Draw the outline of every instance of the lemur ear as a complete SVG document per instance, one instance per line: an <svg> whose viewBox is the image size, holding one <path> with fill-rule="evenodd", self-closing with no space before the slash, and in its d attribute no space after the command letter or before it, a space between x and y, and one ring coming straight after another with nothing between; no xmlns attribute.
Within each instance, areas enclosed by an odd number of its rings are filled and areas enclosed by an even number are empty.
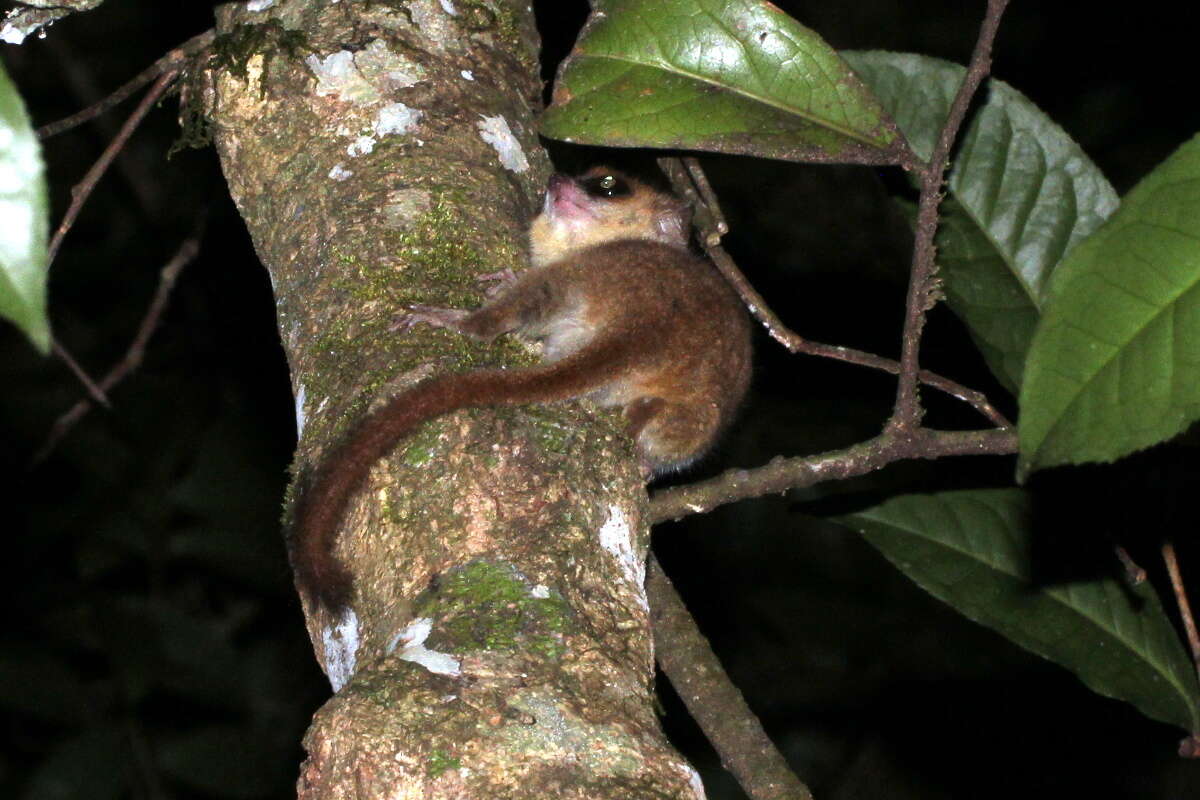
<svg viewBox="0 0 1200 800"><path fill-rule="evenodd" d="M692 215L692 211L690 205L684 201L673 197L664 197L659 212L656 216L656 226L663 240L685 246L689 238Z"/></svg>

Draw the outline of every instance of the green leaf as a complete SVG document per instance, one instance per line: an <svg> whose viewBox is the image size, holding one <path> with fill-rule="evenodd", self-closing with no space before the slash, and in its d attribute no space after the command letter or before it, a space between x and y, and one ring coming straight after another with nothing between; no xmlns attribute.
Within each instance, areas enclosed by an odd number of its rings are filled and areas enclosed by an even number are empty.
<svg viewBox="0 0 1200 800"><path fill-rule="evenodd" d="M953 198L947 198L941 206L941 226L935 239L946 301L967 326L973 340L994 375L1015 396L1021 384L1026 354L1040 315L1038 308L999 251L984 232Z"/></svg>
<svg viewBox="0 0 1200 800"><path fill-rule="evenodd" d="M50 332L46 308L48 214L43 165L39 146L19 94L0 63L0 218L5 222L0 228L0 315L16 324L44 355L50 350Z"/></svg>
<svg viewBox="0 0 1200 800"><path fill-rule="evenodd" d="M1032 341L1022 394L1018 478L1037 468L1061 464L1113 460L1176 435L1200 415L1200 136L1186 143L1138 184L1107 223L1069 255L1055 272L1047 291L1043 317Z"/></svg>
<svg viewBox="0 0 1200 800"><path fill-rule="evenodd" d="M598 0L574 50L559 70L552 104L542 118L542 133L552 138L598 145L696 149L784 159L884 163L896 163L904 146L891 120L853 72L818 35L763 0Z"/></svg>
<svg viewBox="0 0 1200 800"><path fill-rule="evenodd" d="M855 71L874 94L908 141L910 147L920 159L927 161L930 157L937 138L965 72L964 68L951 62L921 55L879 51L844 51L839 54Z"/></svg>
<svg viewBox="0 0 1200 800"><path fill-rule="evenodd" d="M971 619L992 628L1018 644L1071 670L1093 691L1131 703L1146 715L1194 731L1200 728L1200 691L1193 668L1150 583L1129 587L1111 578L1038 589L1030 584L1030 505L1026 493L1017 489L948 492L932 495L899 497L863 512L839 520L864 534L865 538L918 585Z"/></svg>
<svg viewBox="0 0 1200 800"><path fill-rule="evenodd" d="M943 225L937 241L948 303L966 324L994 374L1014 393L1021 386L1024 362L1041 309L1048 277L1067 252L1098 228L1119 206L1115 191L1082 149L1023 94L994 78L987 83L987 98L965 131L947 183L952 201L943 204ZM876 94L920 157L927 160L965 71L960 65L919 55L881 52L843 53Z"/></svg>

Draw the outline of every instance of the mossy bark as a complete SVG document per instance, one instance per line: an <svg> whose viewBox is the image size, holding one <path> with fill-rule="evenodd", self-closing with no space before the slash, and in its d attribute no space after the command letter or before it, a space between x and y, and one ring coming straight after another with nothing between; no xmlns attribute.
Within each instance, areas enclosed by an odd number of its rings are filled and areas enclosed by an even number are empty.
<svg viewBox="0 0 1200 800"><path fill-rule="evenodd" d="M505 410L475 409L431 422L378 465L343 525L337 552L356 576L352 612L333 620L319 608L304 609L317 656L339 691L314 717L298 790L304 798L691 798L703 795L694 772L666 745L652 710L652 656L641 570L647 539L644 493L633 452L616 419L576 404ZM223 6L202 94L228 183L275 288L279 329L290 367L301 435L294 470L301 475L372 405L433 372L529 361L531 355L512 341L483 347L428 328L394 334L391 323L408 303L472 307L483 298L476 276L524 264L524 227L535 210L549 169L533 128L541 91L531 8L518 0L280 0L257 12L242 3Z"/></svg>

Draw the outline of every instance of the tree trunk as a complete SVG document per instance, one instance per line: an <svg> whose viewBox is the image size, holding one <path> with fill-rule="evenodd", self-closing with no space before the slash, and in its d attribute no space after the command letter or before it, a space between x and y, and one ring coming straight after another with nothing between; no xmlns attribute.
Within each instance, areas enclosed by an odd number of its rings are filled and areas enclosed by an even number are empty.
<svg viewBox="0 0 1200 800"><path fill-rule="evenodd" d="M652 710L653 664L644 591L645 495L631 447L616 418L574 404L507 410L473 409L430 422L376 467L343 524L336 553L356 576L353 608L338 620L316 606L304 609L315 650L337 693L317 714L304 742L309 754L298 785L301 798L694 798L704 795L694 771L666 744ZM485 347L425 327L394 334L391 323L408 303L473 307L483 298L476 276L524 263L524 226L536 210L549 167L533 127L541 93L532 10L517 0L277 1L258 12L241 3L223 6L203 96L229 187L275 287L280 334L290 366L300 437L293 473L305 475L371 405L435 372L531 361L525 349L510 340Z"/></svg>

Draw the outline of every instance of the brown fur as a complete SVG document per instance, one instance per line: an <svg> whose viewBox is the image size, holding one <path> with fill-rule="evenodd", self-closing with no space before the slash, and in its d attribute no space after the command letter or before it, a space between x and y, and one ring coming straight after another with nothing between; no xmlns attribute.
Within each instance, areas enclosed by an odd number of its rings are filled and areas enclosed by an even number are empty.
<svg viewBox="0 0 1200 800"><path fill-rule="evenodd" d="M398 395L369 415L323 462L297 502L294 516L293 559L301 591L333 610L345 606L352 596L352 576L334 555L337 533L350 500L366 479L372 465L424 421L464 407L558 401L585 396L600 405L621 407L646 465L656 474L680 468L703 456L732 417L745 392L750 376L749 324L739 301L712 266L686 250L684 209L677 200L608 170L596 169L573 181L559 177L552 181L545 208L530 227L534 266L475 312L414 307L407 324L426 322L486 341L511 331L543 343L545 363L535 367L509 370L482 370L436 377ZM584 196L580 189L585 179L611 172L633 190L620 198Z"/></svg>

